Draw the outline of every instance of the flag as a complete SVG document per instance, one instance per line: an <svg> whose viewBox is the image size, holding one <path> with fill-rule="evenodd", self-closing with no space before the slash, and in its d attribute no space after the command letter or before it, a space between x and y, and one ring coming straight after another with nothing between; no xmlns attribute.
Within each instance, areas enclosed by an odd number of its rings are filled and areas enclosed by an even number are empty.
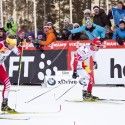
<svg viewBox="0 0 125 125"><path fill-rule="evenodd" d="M119 25L119 21L121 20L125 20L125 10L116 8L112 8L112 12L115 24L115 25Z"/></svg>

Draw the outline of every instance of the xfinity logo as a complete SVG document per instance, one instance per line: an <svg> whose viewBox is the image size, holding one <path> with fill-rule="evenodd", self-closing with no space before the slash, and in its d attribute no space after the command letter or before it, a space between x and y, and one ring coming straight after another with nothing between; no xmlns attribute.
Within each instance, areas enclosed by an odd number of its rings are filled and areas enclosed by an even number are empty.
<svg viewBox="0 0 125 125"><path fill-rule="evenodd" d="M14 71L18 71L20 63L19 65L19 57L10 57L9 64L10 65L9 70L9 76L12 77L13 77L13 75ZM29 56L31 57L27 56L23 56L21 60L21 63L24 63L24 77L28 77L28 73L29 65L34 62L34 56ZM18 62L18 65L14 65L15 62ZM22 67L21 66L21 68L22 68Z"/></svg>

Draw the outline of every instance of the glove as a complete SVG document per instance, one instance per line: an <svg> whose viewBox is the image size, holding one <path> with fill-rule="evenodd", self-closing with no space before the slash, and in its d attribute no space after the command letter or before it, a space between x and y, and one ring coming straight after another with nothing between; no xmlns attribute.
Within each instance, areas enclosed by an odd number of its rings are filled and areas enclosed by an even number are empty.
<svg viewBox="0 0 125 125"><path fill-rule="evenodd" d="M120 38L115 41L117 41L119 45L124 45L125 40L124 39L120 39Z"/></svg>
<svg viewBox="0 0 125 125"><path fill-rule="evenodd" d="M103 43L105 39L106 38L100 38L101 43Z"/></svg>
<svg viewBox="0 0 125 125"><path fill-rule="evenodd" d="M93 61L94 66L92 67L95 69L99 68L98 67L98 66L97 62Z"/></svg>
<svg viewBox="0 0 125 125"><path fill-rule="evenodd" d="M35 40L33 43L35 48L38 49L40 48L40 43L39 45L40 40L36 39Z"/></svg>
<svg viewBox="0 0 125 125"><path fill-rule="evenodd" d="M72 78L76 79L78 76L77 72L75 71L74 70L72 77Z"/></svg>

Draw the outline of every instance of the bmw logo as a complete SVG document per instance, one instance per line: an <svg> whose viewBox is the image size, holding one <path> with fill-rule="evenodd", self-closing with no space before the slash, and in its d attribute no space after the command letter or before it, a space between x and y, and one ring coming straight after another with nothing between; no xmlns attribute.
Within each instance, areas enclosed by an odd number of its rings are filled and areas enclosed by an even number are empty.
<svg viewBox="0 0 125 125"><path fill-rule="evenodd" d="M85 78L81 78L79 81L80 84L86 86L86 79Z"/></svg>
<svg viewBox="0 0 125 125"><path fill-rule="evenodd" d="M53 85L57 84L56 83L55 79L51 78L50 77L47 81L48 84L53 86Z"/></svg>

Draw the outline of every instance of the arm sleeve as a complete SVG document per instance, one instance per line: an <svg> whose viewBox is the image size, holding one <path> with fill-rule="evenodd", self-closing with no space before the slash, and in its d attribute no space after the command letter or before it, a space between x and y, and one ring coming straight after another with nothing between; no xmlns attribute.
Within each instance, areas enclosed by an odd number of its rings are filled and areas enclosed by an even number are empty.
<svg viewBox="0 0 125 125"><path fill-rule="evenodd" d="M15 46L12 51L13 51L14 54L19 55L21 54L21 50L19 49Z"/></svg>
<svg viewBox="0 0 125 125"><path fill-rule="evenodd" d="M4 28L6 32L8 31L7 24L6 22Z"/></svg>
<svg viewBox="0 0 125 125"><path fill-rule="evenodd" d="M111 27L111 23L109 18L108 17L105 12L103 14L102 12L101 18L104 25L106 26L106 25Z"/></svg>
<svg viewBox="0 0 125 125"><path fill-rule="evenodd" d="M12 30L15 32L17 32L18 26L16 22L15 22L13 23L12 24Z"/></svg>
<svg viewBox="0 0 125 125"><path fill-rule="evenodd" d="M106 30L106 29L100 26L98 26L98 29L100 33L100 37L103 38L105 38Z"/></svg>
<svg viewBox="0 0 125 125"><path fill-rule="evenodd" d="M0 51L3 47L3 44L1 42L0 45Z"/></svg>
<svg viewBox="0 0 125 125"><path fill-rule="evenodd" d="M49 34L46 40L46 41L43 42L42 40L40 43L40 45L42 45L46 46L50 44L56 40L56 38L54 34L54 33L50 34Z"/></svg>
<svg viewBox="0 0 125 125"><path fill-rule="evenodd" d="M78 33L84 31L85 30L85 26L81 26L81 27L73 29L74 30L70 30L72 34L74 33Z"/></svg>
<svg viewBox="0 0 125 125"><path fill-rule="evenodd" d="M115 40L116 40L117 36L117 29L113 34L112 39Z"/></svg>

